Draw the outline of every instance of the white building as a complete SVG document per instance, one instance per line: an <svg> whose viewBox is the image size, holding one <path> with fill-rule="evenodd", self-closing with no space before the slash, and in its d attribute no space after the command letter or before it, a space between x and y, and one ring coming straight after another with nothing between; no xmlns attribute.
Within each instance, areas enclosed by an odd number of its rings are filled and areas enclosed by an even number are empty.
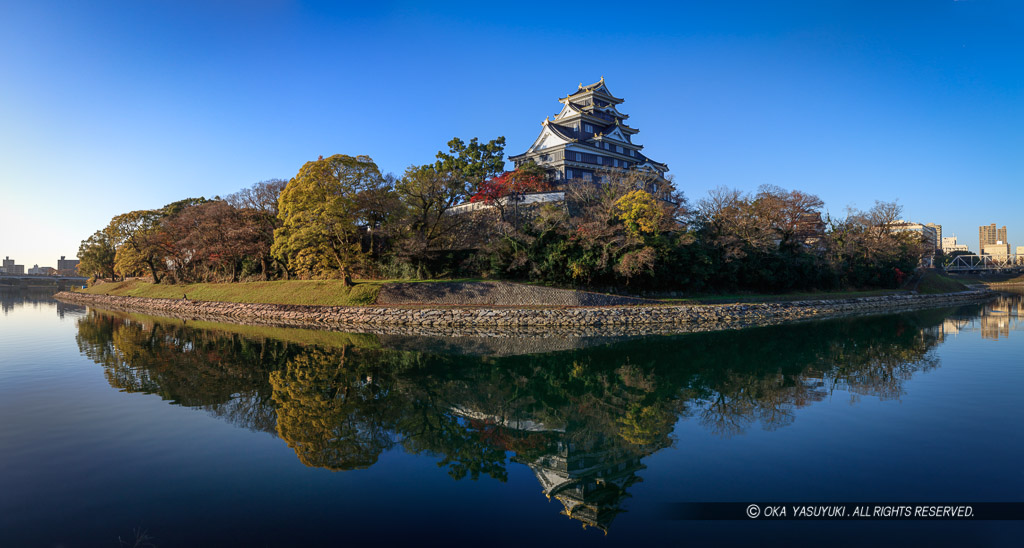
<svg viewBox="0 0 1024 548"><path fill-rule="evenodd" d="M916 232L920 234L923 242L928 250L933 253L939 249L938 233L935 227L903 220L897 220L888 227L895 232L901 232L905 231L912 232Z"/></svg>
<svg viewBox="0 0 1024 548"><path fill-rule="evenodd" d="M1010 245L1001 241L998 241L993 244L984 244L981 250L981 254L990 256L994 259L1004 260L1008 258L1010 254Z"/></svg>
<svg viewBox="0 0 1024 548"><path fill-rule="evenodd" d="M958 244L956 236L951 236L941 238L941 248L944 254L949 254L958 251L969 251L967 244Z"/></svg>

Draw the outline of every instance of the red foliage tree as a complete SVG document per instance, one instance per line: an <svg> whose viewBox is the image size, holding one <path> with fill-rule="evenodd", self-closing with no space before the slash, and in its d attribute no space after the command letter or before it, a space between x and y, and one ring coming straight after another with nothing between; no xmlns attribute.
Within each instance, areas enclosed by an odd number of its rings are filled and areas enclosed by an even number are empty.
<svg viewBox="0 0 1024 548"><path fill-rule="evenodd" d="M532 192L542 192L550 189L550 185L541 176L518 169L510 172L506 172L483 183L471 197L469 202L482 202L493 204L500 198Z"/></svg>

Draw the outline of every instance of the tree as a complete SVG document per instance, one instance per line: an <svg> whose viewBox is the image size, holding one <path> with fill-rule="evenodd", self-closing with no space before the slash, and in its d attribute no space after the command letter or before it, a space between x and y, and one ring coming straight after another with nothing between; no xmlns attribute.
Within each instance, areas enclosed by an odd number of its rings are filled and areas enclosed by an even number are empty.
<svg viewBox="0 0 1024 548"><path fill-rule="evenodd" d="M144 266L148 268L153 277L154 283L160 283L161 279L160 274L163 268L162 259L162 251L159 241L159 230L161 221L164 215L160 210L138 210L115 216L107 227L107 232L111 235L118 252L118 270L123 275L136 274ZM122 252L125 247L129 248Z"/></svg>
<svg viewBox="0 0 1024 548"><path fill-rule="evenodd" d="M821 209L825 203L817 196L796 190L788 191L773 185L763 185L754 199L754 213L766 221L774 238L780 242L780 247L803 245L808 238L820 237L824 228L821 222Z"/></svg>
<svg viewBox="0 0 1024 548"><path fill-rule="evenodd" d="M276 218L278 211L278 201L281 193L287 184L287 180L279 179L270 179L256 183L251 187L240 190L225 197L227 203L238 209L249 209L259 211L271 218Z"/></svg>
<svg viewBox="0 0 1024 548"><path fill-rule="evenodd" d="M670 279L689 282L687 274L677 267L688 262L687 256L691 239L683 222L687 215L686 200L669 181L659 180L651 174L633 171L618 171L604 174L600 184L577 180L565 185L566 204L558 206L544 206L526 223L487 244L492 272L562 284L580 285L634 283L652 284L656 281Z"/></svg>
<svg viewBox="0 0 1024 548"><path fill-rule="evenodd" d="M867 211L849 210L846 219L830 219L830 229L827 235L827 257L834 271L840 274L842 284L852 286L894 287L899 284L900 273L911 272L917 265L924 249L920 237L913 232L894 230L903 208L896 203L876 201L875 206Z"/></svg>
<svg viewBox="0 0 1024 548"><path fill-rule="evenodd" d="M229 276L231 281L237 281L244 262L247 258L264 257L270 252L271 236L261 224L260 218L265 215L258 210L236 208L221 200L214 200L186 208L165 222L163 230L167 260L173 266L176 277L182 281L194 281L200 278L207 279L219 273Z"/></svg>
<svg viewBox="0 0 1024 548"><path fill-rule="evenodd" d="M410 166L396 185L396 193L402 205L400 229L397 233L399 254L413 261L421 277L423 262L427 256L429 250L435 248L451 235L456 226L466 221L464 217L447 214L448 209L460 202L463 195L463 178L459 173L450 171L439 171L436 165Z"/></svg>
<svg viewBox="0 0 1024 548"><path fill-rule="evenodd" d="M758 215L752 199L738 190L719 187L710 191L707 197L699 201L697 206L698 218L705 241L717 250L722 262L726 263L742 259L753 253L763 253L774 247L776 238L771 225L771 219Z"/></svg>
<svg viewBox="0 0 1024 548"><path fill-rule="evenodd" d="M267 243L253 259L259 261L264 280L268 278L269 262L276 261L287 276L287 266L275 260L270 253L270 246L273 240L273 232L281 225L278 216L278 201L283 190L287 184L287 180L277 179L271 179L255 183L252 187L244 189L227 196L225 200L235 208L245 212L256 225L254 229L258 231L260 240Z"/></svg>
<svg viewBox="0 0 1024 548"><path fill-rule="evenodd" d="M90 277L102 278L107 277L115 279L115 262L116 250L109 234L102 230L96 232L87 239L82 241L77 254L80 261L78 267L79 274Z"/></svg>
<svg viewBox="0 0 1024 548"><path fill-rule="evenodd" d="M531 162L528 166L518 168L510 172L505 172L484 182L470 198L470 202L482 202L497 207L503 220L506 220L505 202L502 198L509 198L512 203L517 203L522 194L533 192L542 192L550 189L550 185L546 180L543 170Z"/></svg>
<svg viewBox="0 0 1024 548"><path fill-rule="evenodd" d="M470 196L485 181L500 174L504 171L504 152L505 138L501 136L484 144L480 144L477 137L472 138L468 145L458 138L453 138L448 144L450 152L446 153L439 151L436 156L438 159L434 165L436 172L458 174L462 179L462 196Z"/></svg>
<svg viewBox="0 0 1024 548"><path fill-rule="evenodd" d="M402 205L400 197L396 189L398 181L394 175L390 173L381 177L366 188L357 193L355 199L357 210L361 212L360 224L366 228L366 246L373 257L379 258L383 252L386 241L390 231L394 230L394 225L400 221Z"/></svg>
<svg viewBox="0 0 1024 548"><path fill-rule="evenodd" d="M360 227L365 218L357 199L360 192L380 186L381 174L376 164L367 156L353 157L339 154L306 163L282 191L279 201L279 219L282 225L274 231L274 242L270 253L293 270L309 276L322 277L339 277L349 286L354 270L362 258Z"/></svg>
<svg viewBox="0 0 1024 548"><path fill-rule="evenodd" d="M686 229L680 222L687 203L668 180L657 185L648 174L632 171L609 173L603 176L603 184L597 185L583 181L575 181L566 188L571 210L576 212L571 221L570 241L580 249L575 260L570 261L569 270L577 280L586 282L603 277L605 282L629 282L641 272L652 278L673 247L685 247L685 241L678 238Z"/></svg>
<svg viewBox="0 0 1024 548"><path fill-rule="evenodd" d="M661 227L661 223L664 213L654 197L640 189L632 191L615 201L615 206L618 211L618 219L624 223L628 234L641 240L645 235L657 233Z"/></svg>

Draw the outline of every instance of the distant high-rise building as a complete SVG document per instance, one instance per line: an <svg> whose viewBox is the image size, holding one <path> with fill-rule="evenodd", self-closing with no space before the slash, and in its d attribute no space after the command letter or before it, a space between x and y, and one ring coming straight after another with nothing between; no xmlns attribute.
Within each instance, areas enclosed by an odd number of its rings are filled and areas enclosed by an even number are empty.
<svg viewBox="0 0 1024 548"><path fill-rule="evenodd" d="M979 226L979 253L984 254L984 249L986 245L993 245L999 243L1006 244L1008 243L1006 226L997 229L996 224L994 223L987 226Z"/></svg>
<svg viewBox="0 0 1024 548"><path fill-rule="evenodd" d="M942 226L938 224L932 223L926 223L925 226L930 227L934 229L936 233L936 241L935 239L937 249L941 249L941 242L943 241Z"/></svg>
<svg viewBox="0 0 1024 548"><path fill-rule="evenodd" d="M65 273L77 273L77 267L80 261L76 259L70 260L66 260L65 256L61 256L57 263L57 271L71 271Z"/></svg>
<svg viewBox="0 0 1024 548"><path fill-rule="evenodd" d="M14 260L11 260L7 255L2 263L3 272L7 274L18 275L25 275L25 270L24 265L16 265Z"/></svg>

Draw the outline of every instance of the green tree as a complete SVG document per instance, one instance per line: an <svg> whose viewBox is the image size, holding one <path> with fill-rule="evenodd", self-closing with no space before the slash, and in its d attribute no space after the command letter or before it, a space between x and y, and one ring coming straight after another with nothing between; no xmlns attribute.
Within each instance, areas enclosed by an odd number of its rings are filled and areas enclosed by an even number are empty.
<svg viewBox="0 0 1024 548"><path fill-rule="evenodd" d="M162 259L162 251L159 241L160 224L164 216L161 210L137 210L115 216L107 227L107 232L111 234L118 251L117 263L118 271L123 275L136 274L143 266L148 268L152 275L154 283L160 283L163 268Z"/></svg>
<svg viewBox="0 0 1024 548"><path fill-rule="evenodd" d="M410 166L396 185L396 193L402 205L401 219L397 226L401 228L395 232L398 237L397 252L402 258L410 260L417 267L417 276L422 276L422 267L429 251L442 245L444 241L452 236L452 231L466 220L464 216L446 214L447 210L460 202L463 196L463 179L457 172L439 171L435 165L425 166Z"/></svg>
<svg viewBox="0 0 1024 548"><path fill-rule="evenodd" d="M459 174L462 178L463 187L461 192L463 196L467 197L476 192L485 181L504 172L504 154L505 138L501 136L484 144L479 143L476 136L467 144L457 137L448 142L449 154L439 150L434 166L437 172Z"/></svg>
<svg viewBox="0 0 1024 548"><path fill-rule="evenodd" d="M651 174L629 171L603 174L603 183L597 185L586 181L573 181L565 186L567 215L538 215L532 224L525 225L515 236L501 240L492 263L515 275L528 275L551 282L576 285L634 283L650 284L678 276L671 256L685 250L689 243L681 220L685 218L686 201L669 181L659 181Z"/></svg>
<svg viewBox="0 0 1024 548"><path fill-rule="evenodd" d="M377 166L369 156L354 157L340 154L306 163L282 191L279 201L279 219L282 225L274 231L274 241L271 254L286 264L288 269L311 277L341 277L346 285L350 285L353 272L363 258L360 229L365 220L365 213L360 206L357 196L363 191L380 188L382 176Z"/></svg>
<svg viewBox="0 0 1024 548"><path fill-rule="evenodd" d="M79 274L91 277L102 278L107 277L115 279L115 263L116 251L114 244L107 231L101 230L96 232L87 239L82 241L77 254L80 261L78 267Z"/></svg>

